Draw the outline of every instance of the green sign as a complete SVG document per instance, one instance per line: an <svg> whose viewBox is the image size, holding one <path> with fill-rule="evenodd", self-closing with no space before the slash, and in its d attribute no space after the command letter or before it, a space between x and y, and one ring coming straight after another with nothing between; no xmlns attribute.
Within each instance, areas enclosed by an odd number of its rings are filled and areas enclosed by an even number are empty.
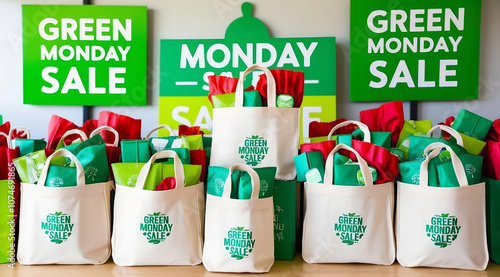
<svg viewBox="0 0 500 277"><path fill-rule="evenodd" d="M330 121L335 119L336 113L335 37L279 38L270 38L268 28L259 20L251 15L252 7L251 3L243 3L242 8L243 16L232 22L227 28L224 39L169 39L161 40L160 57L160 103L159 120L160 124L166 124L175 129L180 124L200 126L207 133L211 133L212 120L211 115L212 106L208 99L208 75L221 75L233 77L239 77L241 72L255 63L260 63L271 69L285 69L304 72L305 77L304 94L302 105L302 137L307 137L309 122L314 120L323 121ZM263 72L254 72L245 79L245 87L255 84Z"/></svg>
<svg viewBox="0 0 500 277"><path fill-rule="evenodd" d="M467 100L478 99L480 24L481 0L476 0L403 0L397 1L375 0L371 1L359 0L351 0L350 68L350 101L434 100Z"/></svg>
<svg viewBox="0 0 500 277"><path fill-rule="evenodd" d="M22 5L23 21L23 87L25 104L56 105L80 105L133 106L146 105L147 26L147 6L78 6L42 5Z"/></svg>

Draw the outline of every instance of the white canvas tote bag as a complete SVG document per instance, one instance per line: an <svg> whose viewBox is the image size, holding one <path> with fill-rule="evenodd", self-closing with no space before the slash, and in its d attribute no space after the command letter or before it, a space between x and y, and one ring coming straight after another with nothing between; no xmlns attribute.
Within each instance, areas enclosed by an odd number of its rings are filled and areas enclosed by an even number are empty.
<svg viewBox="0 0 500 277"><path fill-rule="evenodd" d="M190 186L185 187L183 166L175 151L165 150L154 154L142 168L138 176L136 186L130 187L117 183L114 207L114 220L112 240L112 256L115 263L121 266L152 265L195 265L202 262L202 238L204 210L204 189L203 182ZM174 189L162 191L152 191L143 189L145 183L152 164L156 159L173 158L174 162L176 185Z"/></svg>
<svg viewBox="0 0 500 277"><path fill-rule="evenodd" d="M479 270L484 270L488 262L488 255L486 237L485 208L485 183L468 185L466 175L462 163L451 148L442 143L432 143L424 151L424 155L433 150L422 163L420 170L419 185L398 182L396 217L397 260L402 265L408 267L422 266ZM428 164L430 160L438 155L444 146L450 153L452 162L460 187L428 187Z"/></svg>
<svg viewBox="0 0 500 277"><path fill-rule="evenodd" d="M235 95L235 107L213 109L213 119L212 150L210 165L228 167L236 163L243 163L255 167L277 167L276 180L293 180L296 176L294 158L297 154L299 144L299 108L290 108L276 107L276 92L275 81L270 71L262 65L255 64L243 72L240 76ZM265 71L267 81L267 107L243 107L243 84L245 76L256 69Z"/></svg>
<svg viewBox="0 0 500 277"><path fill-rule="evenodd" d="M110 191L113 186L113 181L86 185L85 180L84 169L76 157L66 149L60 149L48 157L37 184L21 183L20 226L18 252L18 262L23 265L40 264L101 264L106 262L111 252L110 237ZM77 186L69 187L46 187L45 184L50 163L53 157L69 157L76 166Z"/></svg>
<svg viewBox="0 0 500 277"><path fill-rule="evenodd" d="M268 272L274 262L273 197L259 199L260 182L258 174L248 165L236 164L229 168L229 173L224 185L222 197L207 195L206 209L205 240L203 252L203 264L208 271L228 272ZM247 200L230 198L231 192L231 173L236 169L248 172L251 177L252 187L251 198Z"/></svg>
<svg viewBox="0 0 500 277"><path fill-rule="evenodd" d="M394 203L393 182L373 185L373 177L367 164L354 149L344 144L339 144L330 152L325 165L324 183L305 182L305 215L303 229L302 255L304 260L309 263L368 263L386 265L393 264L395 257L395 246L393 228L393 211ZM334 154L342 149L349 150L356 155L365 182L365 186L347 186L331 184L333 180Z"/></svg>

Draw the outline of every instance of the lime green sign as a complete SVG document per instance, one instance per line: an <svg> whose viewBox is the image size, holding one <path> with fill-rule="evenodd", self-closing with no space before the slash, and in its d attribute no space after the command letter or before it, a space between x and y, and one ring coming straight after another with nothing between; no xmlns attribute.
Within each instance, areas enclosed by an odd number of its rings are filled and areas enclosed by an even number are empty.
<svg viewBox="0 0 500 277"><path fill-rule="evenodd" d="M78 105L135 106L146 105L147 26L147 6L87 6L37 5L22 5L23 23L23 87L25 104L54 105Z"/></svg>
<svg viewBox="0 0 500 277"><path fill-rule="evenodd" d="M240 73L253 64L260 63L271 69L285 69L304 72L305 79L304 90L304 97L301 109L302 138L307 137L309 122L314 120L329 121L336 119L336 110L335 37L279 38L270 38L268 30L264 23L251 15L253 6L249 3L243 3L242 8L243 16L232 22L227 28L224 39L169 39L161 40L160 57L160 96L159 119L160 124L166 124L175 129L180 124L200 126L205 133L211 133L212 119L212 106L208 99L208 76L215 75L221 75L233 77L239 77ZM254 72L245 79L245 87L255 84L258 80L261 72Z"/></svg>
<svg viewBox="0 0 500 277"><path fill-rule="evenodd" d="M478 99L480 23L481 0L418 0L401 0L394 2L383 0L351 0L350 63L350 101L437 100L467 100Z"/></svg>

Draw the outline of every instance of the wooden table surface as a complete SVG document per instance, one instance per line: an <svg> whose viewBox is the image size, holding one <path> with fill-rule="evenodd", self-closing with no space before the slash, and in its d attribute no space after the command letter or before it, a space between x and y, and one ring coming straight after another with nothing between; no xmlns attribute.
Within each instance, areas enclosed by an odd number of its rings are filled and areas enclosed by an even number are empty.
<svg viewBox="0 0 500 277"><path fill-rule="evenodd" d="M292 262L284 261L276 261L270 271L265 276L342 276L350 277L363 276L377 277L375 276L452 276L456 277L461 276L500 276L500 265L490 263L485 271L477 271L450 269L428 268L405 268L396 263L390 266L383 266L363 264L308 264L303 261L299 254ZM102 265L48 265L24 266L17 264L14 265L15 269L10 268L7 264L0 264L0 276L29 276L46 277L44 276L56 277L60 276L68 277L93 276L91 277L108 276L145 276L149 277L158 276L172 276L176 277L189 276L229 276L229 274L217 273L208 272L202 265L194 266L154 266L132 267L122 267L115 265L111 260ZM254 274L238 274L238 276L258 276Z"/></svg>

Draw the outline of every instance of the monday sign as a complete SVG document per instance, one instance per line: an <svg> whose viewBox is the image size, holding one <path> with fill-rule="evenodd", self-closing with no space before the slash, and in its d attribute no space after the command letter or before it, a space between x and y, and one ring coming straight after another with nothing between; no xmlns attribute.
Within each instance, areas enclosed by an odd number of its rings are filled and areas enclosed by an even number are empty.
<svg viewBox="0 0 500 277"><path fill-rule="evenodd" d="M478 98L479 58L480 24L481 0L421 0L417 1L407 0L394 1L378 0L369 1L351 0L350 85L350 100L355 101L429 100L469 100Z"/></svg>
<svg viewBox="0 0 500 277"><path fill-rule="evenodd" d="M23 87L25 104L56 105L93 105L129 106L146 105L147 19L147 8L143 6L76 6L44 5L22 5L23 23Z"/></svg>
<svg viewBox="0 0 500 277"><path fill-rule="evenodd" d="M212 105L208 99L209 88L208 83L208 77L212 75L220 75L232 77L237 77L250 66L256 63L260 63L270 69L285 69L304 72L304 96L301 109L301 139L308 137L308 126L310 121L332 121L336 118L335 45L335 37L271 38L266 25L251 15L252 6L247 3L242 6L243 16L232 22L227 29L223 39L167 39L161 40L160 51L160 99L159 120L160 124L166 124L176 128L181 124L192 126L200 126L206 134L210 134L212 126ZM255 85L263 72L254 72L245 78L245 88L251 85Z"/></svg>

